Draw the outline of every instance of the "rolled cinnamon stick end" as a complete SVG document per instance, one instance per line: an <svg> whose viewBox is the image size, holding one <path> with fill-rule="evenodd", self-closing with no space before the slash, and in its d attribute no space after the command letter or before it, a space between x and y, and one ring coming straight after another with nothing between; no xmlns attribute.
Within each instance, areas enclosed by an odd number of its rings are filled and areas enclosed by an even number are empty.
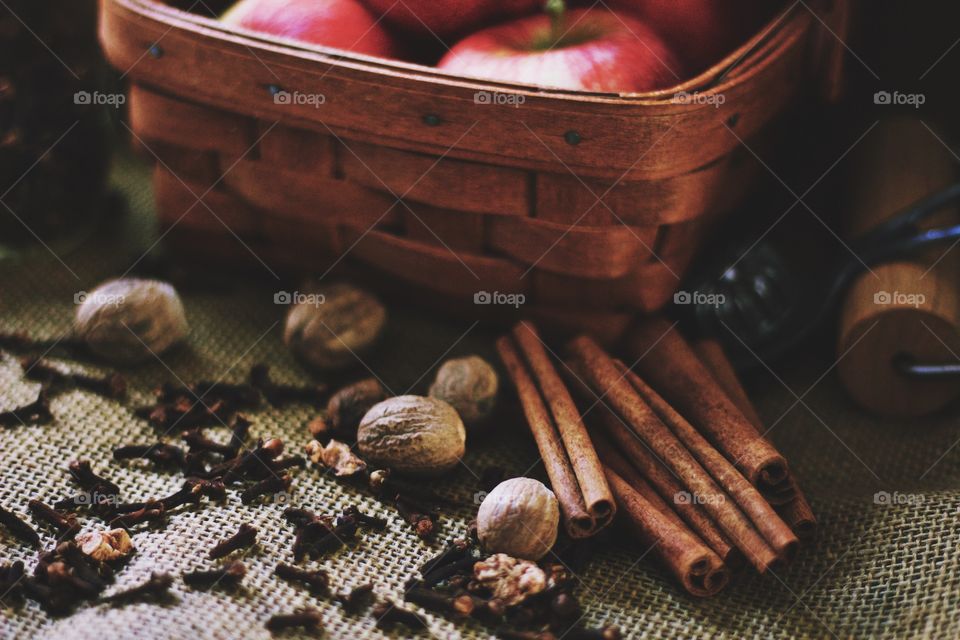
<svg viewBox="0 0 960 640"><path fill-rule="evenodd" d="M772 486L786 481L789 475L786 461L758 432L750 421L722 389L710 371L675 327L661 317L642 320L631 329L627 338L628 349L636 362L632 367L678 411L706 435L721 452L740 469L751 483L758 487L762 483Z"/></svg>
<svg viewBox="0 0 960 640"><path fill-rule="evenodd" d="M758 487L764 496L775 508L780 516L802 541L815 536L817 525L816 516L792 473L789 481L772 487L764 486ZM694 347L704 363L711 371L717 381L731 399L762 434L763 430L763 423L720 343L714 340L704 339L695 343Z"/></svg>
<svg viewBox="0 0 960 640"><path fill-rule="evenodd" d="M572 467L566 452L541 395L521 359L509 336L503 336L496 341L496 348L509 376L515 387L530 430L536 443L553 490L558 500L568 534L574 538L583 538L594 529L594 521L586 507Z"/></svg>
<svg viewBox="0 0 960 640"><path fill-rule="evenodd" d="M534 325L522 321L514 327L512 334L515 342L526 361L553 417L553 421L562 441L577 480L584 503L594 522L590 536L612 523L617 507L590 437L571 395L553 364Z"/></svg>
<svg viewBox="0 0 960 640"><path fill-rule="evenodd" d="M674 576L687 592L694 596L703 597L713 596L720 592L729 581L730 574L718 556L701 541L697 539L686 529L667 517L626 481L610 468L605 468L606 476L622 513L626 515L641 545L649 549Z"/></svg>
<svg viewBox="0 0 960 640"><path fill-rule="evenodd" d="M803 493L798 489L793 500L785 504L776 507L777 512L801 540L809 540L815 536L818 526L816 518L811 506Z"/></svg>
<svg viewBox="0 0 960 640"><path fill-rule="evenodd" d="M718 528L699 504L692 500L685 499L689 494L664 465L659 462L646 448L635 434L630 433L614 414L603 407L600 419L601 424L607 436L596 434L594 441L602 463L616 472L656 506L661 506L683 522L718 555L725 565L733 569L741 567L745 561L743 555ZM651 498L643 488L643 484L653 489L659 501Z"/></svg>
<svg viewBox="0 0 960 640"><path fill-rule="evenodd" d="M668 467L692 496L696 496L710 516L757 570L763 573L779 562L778 555L757 531L733 500L729 499L711 476L677 437L662 421L618 370L613 360L589 337L582 336L570 342L567 349L587 385L625 421L631 431L641 438L655 456Z"/></svg>
<svg viewBox="0 0 960 640"><path fill-rule="evenodd" d="M660 395L621 362L615 361L618 371L652 409L666 426L676 435L747 516L783 562L789 562L795 554L798 546L797 537L753 484L681 415Z"/></svg>

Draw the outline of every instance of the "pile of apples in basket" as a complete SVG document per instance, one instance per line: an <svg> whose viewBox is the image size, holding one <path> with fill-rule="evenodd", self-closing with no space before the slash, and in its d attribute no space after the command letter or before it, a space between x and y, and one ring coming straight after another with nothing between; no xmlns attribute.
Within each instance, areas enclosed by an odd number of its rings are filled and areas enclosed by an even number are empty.
<svg viewBox="0 0 960 640"><path fill-rule="evenodd" d="M526 0L241 0L226 12L222 19L231 26L367 55L431 65L457 76L567 90L618 93L650 92L676 85L719 62L770 17L776 5L758 0L616 0L602 1Z"/></svg>

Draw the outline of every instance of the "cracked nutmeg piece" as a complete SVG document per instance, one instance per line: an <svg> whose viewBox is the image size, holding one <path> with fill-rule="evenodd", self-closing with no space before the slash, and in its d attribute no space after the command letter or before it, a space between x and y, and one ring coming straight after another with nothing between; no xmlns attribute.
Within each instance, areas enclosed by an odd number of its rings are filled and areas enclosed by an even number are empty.
<svg viewBox="0 0 960 640"><path fill-rule="evenodd" d="M125 529L119 528L114 530L90 532L78 535L75 540L83 553L100 562L112 562L130 555L135 549L129 534Z"/></svg>
<svg viewBox="0 0 960 640"><path fill-rule="evenodd" d="M516 606L530 597L543 592L547 586L547 576L543 569L533 562L515 558L503 553L498 553L478 562L474 566L474 577L477 582L491 591L494 598L507 606Z"/></svg>
<svg viewBox="0 0 960 640"><path fill-rule="evenodd" d="M538 560L547 554L556 541L560 519L559 504L553 492L536 479L518 477L500 483L486 496L480 506L477 518L478 536L485 549L490 552L501 553L528 560Z"/></svg>
<svg viewBox="0 0 960 640"><path fill-rule="evenodd" d="M455 408L468 428L481 423L491 414L496 404L499 382L495 369L484 359L476 355L448 360L439 369L435 379L429 390L429 396L444 400Z"/></svg>
<svg viewBox="0 0 960 640"><path fill-rule="evenodd" d="M365 462L355 454L347 444L336 440L330 440L326 446L317 441L310 441L305 448L307 455L312 462L325 468L332 469L337 477L349 477L366 470L367 466Z"/></svg>
<svg viewBox="0 0 960 640"><path fill-rule="evenodd" d="M338 369L356 363L358 356L369 350L379 337L386 322L386 310L374 296L366 291L345 283L339 283L328 286L308 285L303 289L308 293L298 293L297 300L287 299L293 303L287 315L284 332L284 342L296 355L309 365L322 370ZM282 300L291 294L277 294L277 300Z"/></svg>
<svg viewBox="0 0 960 640"><path fill-rule="evenodd" d="M423 475L436 475L454 468L465 453L466 433L462 420L453 407L440 399L411 395L405 395L388 399L373 406L361 420L357 435L360 452L366 460L387 466L397 471Z"/></svg>
<svg viewBox="0 0 960 640"><path fill-rule="evenodd" d="M160 281L135 278L121 278L101 284L91 292L76 294L79 305L76 311L74 326L75 333L92 352L108 360L122 364L133 364L147 360L163 352L187 336L188 326L182 302L172 285Z"/></svg>

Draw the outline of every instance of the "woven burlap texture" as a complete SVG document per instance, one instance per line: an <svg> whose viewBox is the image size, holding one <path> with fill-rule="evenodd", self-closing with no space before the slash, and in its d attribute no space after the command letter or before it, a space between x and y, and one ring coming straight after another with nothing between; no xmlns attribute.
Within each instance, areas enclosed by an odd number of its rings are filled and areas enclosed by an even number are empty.
<svg viewBox="0 0 960 640"><path fill-rule="evenodd" d="M680 592L665 574L640 557L644 550L621 539L604 547L581 575L580 593L589 626L611 621L631 638L869 638L960 637L960 529L960 448L952 448L960 434L955 416L899 424L877 422L850 405L829 370L831 362L812 359L788 369L782 383L770 376L751 381L750 388L775 441L802 480L821 522L819 537L791 565L771 576L739 575L724 593L708 601L695 600ZM181 477L111 460L112 448L122 443L151 441L155 432L128 408L146 402L158 380L242 379L254 362L268 362L279 379L292 382L307 378L281 343L282 307L275 305L269 284L183 294L192 328L188 347L130 372L132 397L124 406L78 390L53 401L54 424L0 430L0 502L25 516L30 497L51 501L73 492L64 467L70 459L85 458L120 485L125 500L146 499L177 490ZM272 614L311 604L322 610L327 638L383 637L369 611L350 617L332 600L314 598L271 575L278 560L289 559L293 533L281 517L283 505L242 506L235 492L226 506L213 505L172 515L167 527L135 534L137 554L119 577L116 590L141 582L153 571L181 572L210 565L205 553L217 541L246 521L260 529L259 548L243 556L250 572L240 593L196 592L176 583L176 605L83 606L71 617L51 620L30 601L21 610L2 610L1 638L267 638L264 622ZM122 272L155 240L146 170L128 160L117 167L114 178L130 198L131 217L120 229L55 258L44 251L20 263L0 262L0 328L51 336L68 329L74 309L74 294ZM380 597L399 598L403 583L435 549L419 540L393 511L309 468L296 475L289 502L329 514L353 503L390 520L386 533L362 533L360 543L314 564L329 570L335 592L372 580ZM351 375L357 378L368 366L394 393L424 392L440 360L476 352L493 360L492 335L464 320L440 320L394 306L384 345ZM439 485L445 493L466 506L444 516L440 541L462 534L472 516L481 472L492 465L543 477L534 446L517 412L513 412L487 433L471 434L464 465ZM253 435L283 438L293 450L307 442L304 425L315 413L304 407L255 412ZM31 400L37 385L22 380L18 363L9 358L0 363L0 410ZM473 622L453 622L428 613L434 638L486 638L492 632ZM36 555L0 533L0 561L24 560L31 569ZM880 490L892 495L885 505L874 499Z"/></svg>

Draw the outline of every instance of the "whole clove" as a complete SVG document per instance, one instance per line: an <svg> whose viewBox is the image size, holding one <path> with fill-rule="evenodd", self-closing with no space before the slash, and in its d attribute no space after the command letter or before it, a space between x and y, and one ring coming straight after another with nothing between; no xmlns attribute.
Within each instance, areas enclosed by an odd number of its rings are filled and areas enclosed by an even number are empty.
<svg viewBox="0 0 960 640"><path fill-rule="evenodd" d="M438 568L453 563L469 554L472 545L469 541L457 539L453 541L444 549L440 553L424 562L419 569L422 576L429 574Z"/></svg>
<svg viewBox="0 0 960 640"><path fill-rule="evenodd" d="M318 596L327 595L329 588L329 576L323 569L313 570L307 570L280 562L275 569L275 575L284 580L291 582L299 583L307 586L311 594Z"/></svg>
<svg viewBox="0 0 960 640"><path fill-rule="evenodd" d="M269 463L271 470L275 473L293 468L306 468L306 459L300 455L297 454L274 460Z"/></svg>
<svg viewBox="0 0 960 640"><path fill-rule="evenodd" d="M265 496L274 496L288 491L292 482L292 478L287 474L280 476L274 476L258 482L249 487L241 492L241 502L244 504L251 504L259 498Z"/></svg>
<svg viewBox="0 0 960 640"><path fill-rule="evenodd" d="M404 597L407 601L420 606L430 611L442 614L451 614L462 617L466 617L472 615L476 607L474 597L465 593L451 595L443 593L424 587L417 586L407 590Z"/></svg>
<svg viewBox="0 0 960 640"><path fill-rule="evenodd" d="M472 574L474 566L479 559L471 555L467 555L456 560L443 565L439 565L422 575L422 581L425 586L434 586L459 574Z"/></svg>
<svg viewBox="0 0 960 640"><path fill-rule="evenodd" d="M319 405L326 394L327 388L325 384L302 386L287 385L276 383L271 379L269 366L265 364L256 364L250 369L250 385L259 390L268 403L275 407L281 407L293 403L303 403L315 405Z"/></svg>
<svg viewBox="0 0 960 640"><path fill-rule="evenodd" d="M417 613L409 609L403 608L391 602L387 601L375 605L372 612L377 619L376 626L379 628L389 628L398 624L403 625L412 630L429 630L429 623L421 616Z"/></svg>
<svg viewBox="0 0 960 640"><path fill-rule="evenodd" d="M184 431L181 436L185 443L189 446L191 452L203 452L219 454L227 458L234 456L234 446L233 442L225 444L217 442L211 439L204 434L200 428Z"/></svg>
<svg viewBox="0 0 960 640"><path fill-rule="evenodd" d="M114 373L101 377L92 376L80 373L67 373L38 358L26 357L20 361L25 377L30 380L40 382L51 389L57 391L73 389L82 389L90 391L109 399L120 400L126 396L127 386L126 379L118 373Z"/></svg>
<svg viewBox="0 0 960 640"><path fill-rule="evenodd" d="M157 399L159 403L176 403L184 400L200 402L208 398L210 402L223 401L237 408L245 408L254 409L260 405L260 392L250 384L238 384L221 382L202 381L188 385L163 384L157 391Z"/></svg>
<svg viewBox="0 0 960 640"><path fill-rule="evenodd" d="M336 598L343 606L348 613L357 613L372 600L374 588L373 583L365 583L355 587L348 592L343 594L337 595Z"/></svg>
<svg viewBox="0 0 960 640"><path fill-rule="evenodd" d="M351 518L360 526L378 531L382 531L386 529L388 522L385 518L374 516L361 512L357 506L351 505L344 510L344 516Z"/></svg>
<svg viewBox="0 0 960 640"><path fill-rule="evenodd" d="M315 634L321 631L322 618L320 614L316 609L310 608L302 608L291 614L280 614L272 616L265 625L268 630L272 632L277 632L292 629L301 629L305 632Z"/></svg>
<svg viewBox="0 0 960 640"><path fill-rule="evenodd" d="M40 548L40 537L37 531L24 521L20 519L17 515L1 506L0 507L0 525L7 529L13 537L30 546L36 548Z"/></svg>
<svg viewBox="0 0 960 640"><path fill-rule="evenodd" d="M269 463L282 454L284 449L284 441L277 439L270 439L259 443L256 448L226 463L226 469L223 475L223 481L228 484L242 480L261 480L273 473Z"/></svg>
<svg viewBox="0 0 960 640"><path fill-rule="evenodd" d="M85 460L77 460L69 463L68 468L68 472L75 483L81 488L88 491L102 490L106 494L117 496L120 492L119 487L114 483L98 475L92 470L91 463Z"/></svg>
<svg viewBox="0 0 960 640"><path fill-rule="evenodd" d="M244 447L252 424L245 416L238 414L233 417L231 428L231 433L230 442L231 448L229 455L225 455L226 460L238 457L241 451Z"/></svg>
<svg viewBox="0 0 960 640"><path fill-rule="evenodd" d="M21 583L25 576L25 570L23 561L18 561L8 565L0 565L0 603L10 603L18 601L22 598L22 587Z"/></svg>
<svg viewBox="0 0 960 640"><path fill-rule="evenodd" d="M74 513L61 513L52 507L36 499L33 499L28 502L28 508L36 520L51 527L63 538L73 538L80 532L81 528Z"/></svg>
<svg viewBox="0 0 960 640"><path fill-rule="evenodd" d="M145 601L154 602L163 602L171 599L170 589L173 585L174 579L172 575L165 573L152 573L150 578L146 582L103 598L101 600L114 606L121 606L132 603Z"/></svg>
<svg viewBox="0 0 960 640"><path fill-rule="evenodd" d="M161 521L165 516L165 509L158 503L156 504L148 505L138 510L123 514L117 516L110 521L110 527L117 528L129 529L144 523Z"/></svg>
<svg viewBox="0 0 960 640"><path fill-rule="evenodd" d="M221 541L210 550L209 555L210 559L219 559L224 557L235 551L256 545L258 530L249 524L243 523L235 534Z"/></svg>
<svg viewBox="0 0 960 640"><path fill-rule="evenodd" d="M114 449L113 455L116 460L147 459L159 467L182 469L185 465L185 455L182 449L174 445L160 442L153 444L137 444L125 445Z"/></svg>
<svg viewBox="0 0 960 640"><path fill-rule="evenodd" d="M0 426L11 427L48 424L53 420L53 415L49 407L49 393L46 387L41 387L36 400L27 404L0 413Z"/></svg>
<svg viewBox="0 0 960 640"><path fill-rule="evenodd" d="M246 574L246 567L241 561L234 561L224 567L210 570L198 570L183 574L184 583L195 589L206 590L216 587L227 589L234 589L240 585Z"/></svg>
<svg viewBox="0 0 960 640"><path fill-rule="evenodd" d="M412 505L407 499L398 496L394 503L396 509L403 519L413 527L417 536L424 540L431 540L435 533L435 522L431 514L426 513Z"/></svg>

